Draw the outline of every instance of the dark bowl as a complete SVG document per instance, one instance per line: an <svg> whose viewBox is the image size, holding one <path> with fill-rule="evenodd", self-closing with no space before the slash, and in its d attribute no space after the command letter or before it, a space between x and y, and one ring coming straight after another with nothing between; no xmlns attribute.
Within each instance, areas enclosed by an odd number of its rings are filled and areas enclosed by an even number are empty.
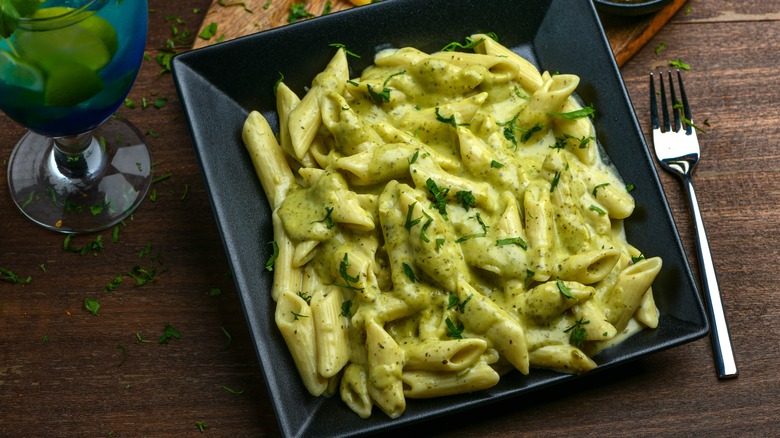
<svg viewBox="0 0 780 438"><path fill-rule="evenodd" d="M271 295L273 276L263 268L271 253L273 234L271 211L240 134L249 110L260 111L278 131L273 85L283 72L287 84L301 96L334 54L330 42L341 43L363 58L349 58L353 74L357 74L370 64L378 48L412 46L429 52L476 32L496 32L502 43L543 70L565 72L579 75L578 96L598 109L596 134L615 167L633 186L637 209L625 223L626 238L649 256L661 256L665 266L652 287L661 318L657 329L641 331L620 344L599 353L594 359L600 365L595 371L616 378L609 370L638 358L706 336L709 328L702 304L651 157L631 103L593 4L583 0L492 0L488 9L482 0L392 0L351 9L177 55L173 60L173 74L210 199L262 370L283 436L300 438L314 436L338 437L364 435L401 427L414 427L417 423L506 400L516 410L525 405L508 399L544 390L546 397L565 396L578 376L534 369L527 377L517 372L506 374L494 388L469 394L409 401L405 413L394 421L378 411L365 421L349 410L339 397L312 397L302 384L283 339L274 322L275 307ZM623 394L629 401L630 393L644 388L626 388Z"/></svg>
<svg viewBox="0 0 780 438"><path fill-rule="evenodd" d="M592 0L599 11L615 15L634 16L648 14L658 11L674 0L622 0Z"/></svg>

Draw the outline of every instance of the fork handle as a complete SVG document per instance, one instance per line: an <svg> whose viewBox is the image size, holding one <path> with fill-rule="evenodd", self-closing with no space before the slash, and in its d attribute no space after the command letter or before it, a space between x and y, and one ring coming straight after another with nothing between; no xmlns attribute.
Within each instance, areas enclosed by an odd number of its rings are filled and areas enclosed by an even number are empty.
<svg viewBox="0 0 780 438"><path fill-rule="evenodd" d="M687 176L683 178L685 189L688 195L693 218L698 245L698 257L704 296L711 324L711 339L713 346L716 369L719 379L725 379L737 377L738 373L727 321L719 288L714 265L701 213L691 177Z"/></svg>

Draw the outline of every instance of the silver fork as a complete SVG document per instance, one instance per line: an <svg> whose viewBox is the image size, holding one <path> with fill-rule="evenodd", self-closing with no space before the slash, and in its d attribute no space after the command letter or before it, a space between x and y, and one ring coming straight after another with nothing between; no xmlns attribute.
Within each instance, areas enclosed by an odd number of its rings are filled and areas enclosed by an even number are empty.
<svg viewBox="0 0 780 438"><path fill-rule="evenodd" d="M698 257L703 289L711 326L711 337L717 374L720 379L737 377L738 373L726 318L710 249L692 179L692 173L700 157L700 150L696 134L697 127L693 124L690 109L679 69L677 75L681 100L676 97L672 72L668 72L668 82L671 98L671 121L664 80L663 71L659 75L662 125L659 120L653 72L650 73L650 94L651 118L655 153L662 167L681 178L690 203L698 245Z"/></svg>

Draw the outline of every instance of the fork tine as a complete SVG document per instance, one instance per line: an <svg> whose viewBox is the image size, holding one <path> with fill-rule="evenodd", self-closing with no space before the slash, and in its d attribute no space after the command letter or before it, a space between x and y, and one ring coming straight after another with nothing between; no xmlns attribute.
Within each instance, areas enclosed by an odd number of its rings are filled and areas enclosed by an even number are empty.
<svg viewBox="0 0 780 438"><path fill-rule="evenodd" d="M683 109L684 117L686 121L686 133L691 134L693 129L692 124L692 118L688 102L681 75L681 71L677 70L678 83Z"/></svg>
<svg viewBox="0 0 780 438"><path fill-rule="evenodd" d="M676 96L672 75L671 71L669 71L668 76L672 109L673 119L674 124L672 128L674 132L678 132L681 126L680 113L677 97Z"/></svg>
<svg viewBox="0 0 780 438"><path fill-rule="evenodd" d="M663 72L659 73L660 82L660 95L661 105L663 124L663 132L668 132L671 130L669 114L667 101L663 77Z"/></svg>
<svg viewBox="0 0 780 438"><path fill-rule="evenodd" d="M658 117L658 113L654 80L653 72L650 72L650 101L651 119L651 123L652 129L659 129L660 125Z"/></svg>

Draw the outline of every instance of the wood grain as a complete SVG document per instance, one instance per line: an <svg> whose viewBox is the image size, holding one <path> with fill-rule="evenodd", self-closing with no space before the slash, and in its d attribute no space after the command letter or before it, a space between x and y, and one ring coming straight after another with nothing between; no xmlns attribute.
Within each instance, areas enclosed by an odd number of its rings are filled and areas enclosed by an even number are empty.
<svg viewBox="0 0 780 438"><path fill-rule="evenodd" d="M214 36L209 38L196 38L192 48L198 48L219 42L226 41L261 31L289 24L290 8L292 4L303 4L308 12L314 16L321 15L329 3L333 12L348 9L354 6L347 0L309 0L304 3L299 0L242 0L213 0L209 8L198 35L207 27L216 25L218 30ZM617 62L620 67L637 52L686 2L686 0L675 0L657 13L633 17L618 17L607 14L600 14L605 27L605 31L612 47Z"/></svg>
<svg viewBox="0 0 780 438"><path fill-rule="evenodd" d="M23 287L0 280L0 437L276 437L280 435L271 400L285 395L267 392L203 181L171 77L154 60L172 36L172 26L196 32L209 18L210 0L151 0L146 61L129 96L135 101L159 97L169 99L163 109L121 108L119 112L143 132L154 131L157 137L148 136L157 172L173 175L156 186L157 202L145 201L121 230L119 243L111 243L108 232L104 251L83 256L62 251L63 236L33 225L15 209L8 193L6 172L0 172L0 266L33 279ZM643 130L648 134L648 70L668 65L668 59L682 59L693 68L684 78L694 116L711 126L699 137L704 155L694 177L733 334L741 376L722 383L715 376L709 339L703 339L655 354L617 368L601 371L564 388L551 388L386 434L454 438L678 436L776 436L780 423L780 343L776 339L780 302L777 298L777 260L780 255L780 142L780 117L775 90L780 89L780 17L776 0L687 0L691 13L678 13L620 69ZM128 277L116 291L105 293L105 285L141 261L137 254L150 243L160 254L165 269L154 283L135 288ZM697 269L690 216L679 182L659 169L659 175L693 269ZM0 112L0 155L4 163L24 129ZM165 345L158 342L166 323L178 328L182 337ZM82 306L87 296L100 300L101 314L92 317ZM656 55L654 48L663 40L667 49ZM82 236L77 245L96 236ZM195 424L207 425L202 433Z"/></svg>

